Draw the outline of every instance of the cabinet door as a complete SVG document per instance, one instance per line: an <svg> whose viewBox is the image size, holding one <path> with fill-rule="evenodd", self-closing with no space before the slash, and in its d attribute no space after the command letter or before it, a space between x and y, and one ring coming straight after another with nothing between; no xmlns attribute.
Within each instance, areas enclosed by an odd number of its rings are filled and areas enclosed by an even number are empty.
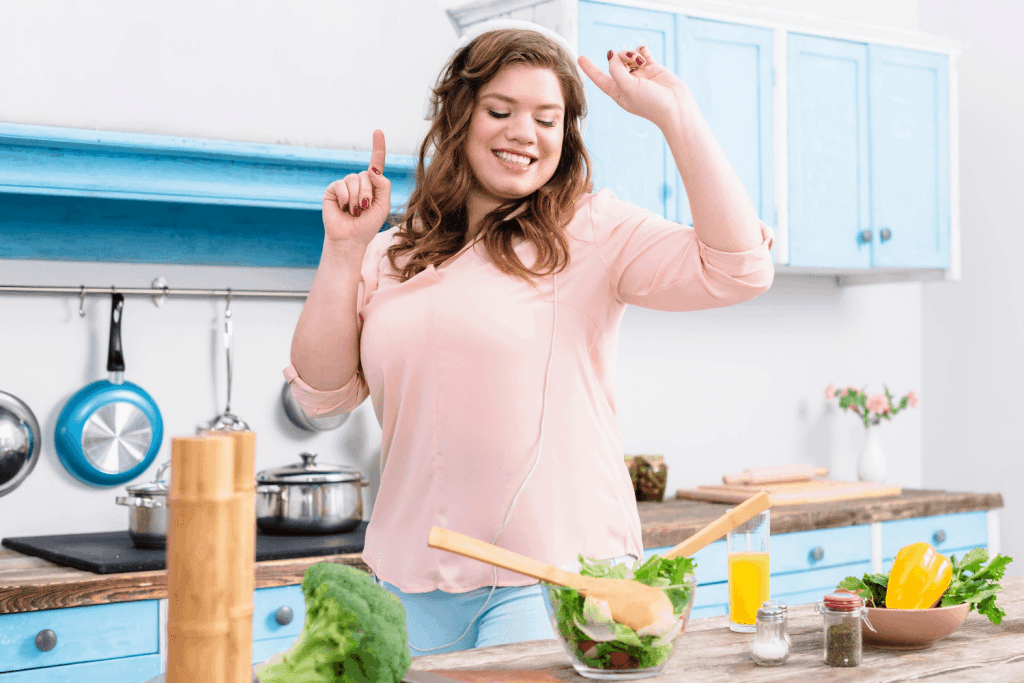
<svg viewBox="0 0 1024 683"><path fill-rule="evenodd" d="M769 225L775 225L774 182L772 33L771 29L679 16L678 59L675 71L689 87L712 132L741 179L760 218ZM680 192L678 221L693 224L682 181L677 181ZM679 178L674 168L671 176Z"/></svg>
<svg viewBox="0 0 1024 683"><path fill-rule="evenodd" d="M585 141L594 166L593 177L595 189L610 188L617 197L672 220L678 220L679 192L677 186L678 175L671 154L660 130L652 123L626 112L585 77L589 108ZM584 1L579 2L579 52L588 57L601 69L607 71L607 50L635 49L640 44L645 45L659 63L670 65L676 61L676 18L673 14Z"/></svg>
<svg viewBox="0 0 1024 683"><path fill-rule="evenodd" d="M949 268L950 263L950 221L949 92L948 59L946 55L871 44L868 49L870 86L872 229L875 235L873 266Z"/></svg>
<svg viewBox="0 0 1024 683"><path fill-rule="evenodd" d="M861 240L861 232L870 226L869 208L867 83L867 48L865 44L798 34L789 34L787 49L788 81L788 136L790 265L797 266L847 268L868 268L872 262L872 241Z"/></svg>

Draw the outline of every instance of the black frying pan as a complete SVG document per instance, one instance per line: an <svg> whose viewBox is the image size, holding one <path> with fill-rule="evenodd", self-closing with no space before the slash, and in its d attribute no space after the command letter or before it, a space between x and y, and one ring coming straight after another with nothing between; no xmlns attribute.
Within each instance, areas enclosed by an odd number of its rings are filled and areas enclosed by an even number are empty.
<svg viewBox="0 0 1024 683"><path fill-rule="evenodd" d="M112 486L124 483L142 474L156 458L162 441L163 429L161 414L156 404L149 394L140 387L123 379L125 367L121 339L121 326L124 303L123 294L113 293L107 368L111 378L94 382L82 388L68 400L58 417L55 432L55 447L60 461L73 476L86 483L99 486Z"/></svg>

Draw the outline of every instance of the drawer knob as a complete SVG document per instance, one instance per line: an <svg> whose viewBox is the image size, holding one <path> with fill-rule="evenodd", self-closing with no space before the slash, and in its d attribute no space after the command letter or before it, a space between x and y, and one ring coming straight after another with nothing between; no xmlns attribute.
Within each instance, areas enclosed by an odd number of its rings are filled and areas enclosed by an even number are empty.
<svg viewBox="0 0 1024 683"><path fill-rule="evenodd" d="M288 625L292 621L294 616L293 611L289 606L282 606L275 612L275 621L282 626Z"/></svg>
<svg viewBox="0 0 1024 683"><path fill-rule="evenodd" d="M947 536L945 531L942 529L938 529L940 530L935 531L932 537L933 542L936 544L940 544L946 541Z"/></svg>
<svg viewBox="0 0 1024 683"><path fill-rule="evenodd" d="M824 549L820 546L815 546L810 553L810 557L812 561L817 562L822 560L824 556Z"/></svg>
<svg viewBox="0 0 1024 683"><path fill-rule="evenodd" d="M880 232L880 240L884 242L884 241L888 241L891 237L891 232L889 228L882 228Z"/></svg>
<svg viewBox="0 0 1024 683"><path fill-rule="evenodd" d="M43 652L47 652L53 649L57 644L57 636L54 631L48 629L44 629L37 634L35 640L35 644L38 650Z"/></svg>
<svg viewBox="0 0 1024 683"><path fill-rule="evenodd" d="M871 243L873 235L871 230L866 229L861 232L859 236L862 243Z"/></svg>

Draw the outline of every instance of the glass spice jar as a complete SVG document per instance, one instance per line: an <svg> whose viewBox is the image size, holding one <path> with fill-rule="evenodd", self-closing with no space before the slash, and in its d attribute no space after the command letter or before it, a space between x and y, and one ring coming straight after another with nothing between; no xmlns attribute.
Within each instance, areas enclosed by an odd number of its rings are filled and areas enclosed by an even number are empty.
<svg viewBox="0 0 1024 683"><path fill-rule="evenodd" d="M776 666L784 664L788 658L790 650L790 640L787 627L788 618L788 609L785 604L777 601L766 601L756 612L756 633L751 645L751 652L753 660L758 664L764 666Z"/></svg>
<svg viewBox="0 0 1024 683"><path fill-rule="evenodd" d="M823 615L824 641L824 663L834 667L851 667L860 665L862 658L862 639L861 620L867 621L867 611L861 598L853 593L834 593L824 596L822 602L817 603L816 610Z"/></svg>

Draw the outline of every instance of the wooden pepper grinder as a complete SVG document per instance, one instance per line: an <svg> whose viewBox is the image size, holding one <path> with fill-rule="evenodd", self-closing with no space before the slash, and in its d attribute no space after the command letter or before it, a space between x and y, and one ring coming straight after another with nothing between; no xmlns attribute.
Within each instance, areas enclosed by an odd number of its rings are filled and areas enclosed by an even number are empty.
<svg viewBox="0 0 1024 683"><path fill-rule="evenodd" d="M211 432L212 434L229 436L233 443L233 475L234 499L231 508L231 532L238 543L229 561L229 588L228 605L229 639L225 672L230 683L250 683L252 674L252 628L254 585L255 539L255 476L254 469L255 447L255 434L249 430L228 432Z"/></svg>
<svg viewBox="0 0 1024 683"><path fill-rule="evenodd" d="M230 629L229 604L232 593L232 557L240 553L230 525L235 501L234 442L227 436L204 435L172 438L171 482L168 494L169 520L167 546L168 616L167 630L168 638L167 683L230 683L226 676Z"/></svg>

